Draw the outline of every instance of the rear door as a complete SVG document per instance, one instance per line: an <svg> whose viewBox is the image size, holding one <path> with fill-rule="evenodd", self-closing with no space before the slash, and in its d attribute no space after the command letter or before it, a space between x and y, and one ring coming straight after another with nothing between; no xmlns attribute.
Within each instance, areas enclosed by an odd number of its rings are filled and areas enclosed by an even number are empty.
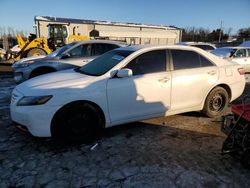
<svg viewBox="0 0 250 188"><path fill-rule="evenodd" d="M206 96L206 95L216 82L217 82L219 74L217 66L211 62L206 58L198 53L194 51L188 50L177 50L173 49L170 50L172 59L172 85L171 110L179 110L191 108L200 105Z"/></svg>

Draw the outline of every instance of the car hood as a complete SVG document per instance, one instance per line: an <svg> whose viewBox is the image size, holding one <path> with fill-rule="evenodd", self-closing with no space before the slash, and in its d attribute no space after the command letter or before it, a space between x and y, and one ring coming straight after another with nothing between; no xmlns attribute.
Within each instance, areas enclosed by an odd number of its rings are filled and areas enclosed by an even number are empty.
<svg viewBox="0 0 250 188"><path fill-rule="evenodd" d="M41 95L41 89L44 94L53 90L68 88L76 87L78 85L82 85L80 86L94 82L97 77L85 75L74 71L74 69L70 69L70 70L56 72L54 73L45 74L26 81L17 86L16 89L20 92L25 95L32 95L36 93L37 90Z"/></svg>
<svg viewBox="0 0 250 188"><path fill-rule="evenodd" d="M34 60L35 61L36 60L40 60L44 58L46 58L46 56L45 55L41 55L39 56L33 56L25 58L20 59L19 62L22 63L22 62Z"/></svg>

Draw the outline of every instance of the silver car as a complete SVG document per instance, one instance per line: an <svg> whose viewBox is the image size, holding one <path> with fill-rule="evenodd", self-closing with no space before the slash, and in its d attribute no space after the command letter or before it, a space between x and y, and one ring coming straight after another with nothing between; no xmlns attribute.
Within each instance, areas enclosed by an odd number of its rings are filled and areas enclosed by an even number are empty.
<svg viewBox="0 0 250 188"><path fill-rule="evenodd" d="M214 45L210 43L200 42L181 42L177 44L180 45L191 46L196 47L202 49L206 51L210 52L215 49L216 49L215 45Z"/></svg>
<svg viewBox="0 0 250 188"><path fill-rule="evenodd" d="M74 68L82 66L95 58L100 55L104 53L113 49L126 46L126 44L113 41L101 40L91 40L87 41L74 42L67 45L58 49L52 53L46 56L37 57L33 57L22 59L14 64L13 64L12 68L14 73L14 79L18 84L28 79L44 74L62 70L67 69Z"/></svg>
<svg viewBox="0 0 250 188"><path fill-rule="evenodd" d="M235 47L227 47L217 48L217 49L212 51L211 53L212 53L215 55L233 62L235 62L241 65L242 65L245 70L245 72L249 74L250 72L250 47L246 47L239 46Z"/></svg>

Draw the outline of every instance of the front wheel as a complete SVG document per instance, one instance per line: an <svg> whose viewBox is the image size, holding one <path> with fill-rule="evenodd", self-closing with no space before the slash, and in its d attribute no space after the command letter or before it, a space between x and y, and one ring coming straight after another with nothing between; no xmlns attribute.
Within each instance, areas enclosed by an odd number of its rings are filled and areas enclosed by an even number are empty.
<svg viewBox="0 0 250 188"><path fill-rule="evenodd" d="M100 133L103 126L103 121L100 114L96 108L91 105L87 103L78 103L80 104L76 104L70 105L65 107L61 110L59 112L53 120L51 129L52 137L57 141L75 142L79 143L92 141L93 140L100 136Z"/></svg>
<svg viewBox="0 0 250 188"><path fill-rule="evenodd" d="M205 114L209 117L214 117L221 116L226 109L229 103L229 97L227 92L224 88L220 87L216 87L211 91L207 97L204 105L203 112Z"/></svg>

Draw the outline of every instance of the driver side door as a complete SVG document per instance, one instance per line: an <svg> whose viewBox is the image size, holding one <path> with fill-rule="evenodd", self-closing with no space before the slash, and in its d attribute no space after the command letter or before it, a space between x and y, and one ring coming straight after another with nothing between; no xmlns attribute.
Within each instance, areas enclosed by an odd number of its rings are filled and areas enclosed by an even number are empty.
<svg viewBox="0 0 250 188"><path fill-rule="evenodd" d="M164 116L170 107L170 103L171 75L167 68L167 54L166 50L157 50L153 51L147 52L140 55L128 63L126 67L124 67L132 70L133 74L132 76L124 78L119 78L115 77L108 80L107 85L107 92L108 102L111 124L116 123L120 123L154 117L160 116Z"/></svg>
<svg viewBox="0 0 250 188"><path fill-rule="evenodd" d="M68 51L67 53L69 56L68 58L64 59L61 60L62 63L66 65L74 67L79 66L79 67L82 66L94 58L91 57L91 54L92 44L82 44Z"/></svg>

